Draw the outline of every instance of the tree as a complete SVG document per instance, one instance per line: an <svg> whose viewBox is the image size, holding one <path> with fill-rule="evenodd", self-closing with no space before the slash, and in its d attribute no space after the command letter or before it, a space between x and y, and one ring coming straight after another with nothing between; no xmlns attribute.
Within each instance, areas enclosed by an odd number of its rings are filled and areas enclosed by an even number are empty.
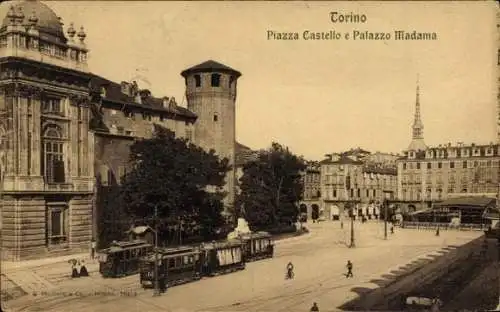
<svg viewBox="0 0 500 312"><path fill-rule="evenodd" d="M150 139L138 140L132 145L130 159L134 169L126 175L120 189L120 201L129 215L138 220L147 220L143 223L154 225L151 221L156 207L158 212L160 238L165 240L168 232L174 227L178 228L182 224L188 225L196 223L207 235L211 233L213 226L221 224L222 199L225 195L222 189L225 183L225 175L230 169L227 158L220 160L213 150L206 152L201 148L189 143L184 139L178 139L173 132L160 126L156 126L154 136Z"/></svg>
<svg viewBox="0 0 500 312"><path fill-rule="evenodd" d="M300 173L306 168L305 161L297 156L290 152L288 148L273 142L269 149L260 152L256 160L251 161L244 165L240 188L242 192L237 196L236 204L239 211L242 211L249 224L255 228L263 228L295 222L298 216L298 203L302 198L303 188L303 184Z"/></svg>
<svg viewBox="0 0 500 312"><path fill-rule="evenodd" d="M104 248L110 244L114 240L122 240L126 230L128 230L133 222L121 203L122 202L116 200L120 195L120 187L115 182L108 185L102 185L100 176L98 175L96 180L96 206L103 208L97 210L98 234L98 248Z"/></svg>

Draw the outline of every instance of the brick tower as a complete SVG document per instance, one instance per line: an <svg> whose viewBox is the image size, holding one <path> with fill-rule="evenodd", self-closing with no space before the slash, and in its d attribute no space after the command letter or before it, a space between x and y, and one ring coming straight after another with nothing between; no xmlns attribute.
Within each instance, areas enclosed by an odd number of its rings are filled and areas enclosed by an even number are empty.
<svg viewBox="0 0 500 312"><path fill-rule="evenodd" d="M188 109L196 114L198 118L195 124L193 142L206 150L214 149L217 154L222 158L228 158L231 166L234 167L235 156L235 103L237 92L237 80L241 75L241 73L229 67L214 61L210 60L185 70L181 74L185 79ZM234 206L236 180L234 168L227 174L225 189L227 195L224 200L224 212L227 217Z"/></svg>

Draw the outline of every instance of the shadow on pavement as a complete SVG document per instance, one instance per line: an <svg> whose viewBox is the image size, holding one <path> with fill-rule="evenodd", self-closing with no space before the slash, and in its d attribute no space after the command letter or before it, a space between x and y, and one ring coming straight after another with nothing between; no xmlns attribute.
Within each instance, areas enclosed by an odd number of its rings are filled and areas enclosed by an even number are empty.
<svg viewBox="0 0 500 312"><path fill-rule="evenodd" d="M429 263L449 252L460 247L456 246L450 246L432 256L426 256L393 270L388 274L384 274L379 278L368 281L378 286L377 288L359 287L354 287L350 290L357 294L356 298L338 307L338 309L346 311L403 311L407 310L405 301L407 296L414 296L430 298L439 298L444 302L446 308L446 302L453 302L458 295L466 288L470 282L478 277L485 268L498 261L497 248L496 243L492 244L485 241L481 249L469 254L467 258L458 263L446 268L447 273L436 280L423 284L410 286L399 293L392 290L390 295L384 293L385 288L402 279L415 273ZM476 292L482 294L470 299L474 301L481 300L481 310L494 308L498 299L498 278L490 280L488 284L496 283L485 292L486 288L482 287L483 293L479 290L472 290L467 293L460 296L468 296Z"/></svg>

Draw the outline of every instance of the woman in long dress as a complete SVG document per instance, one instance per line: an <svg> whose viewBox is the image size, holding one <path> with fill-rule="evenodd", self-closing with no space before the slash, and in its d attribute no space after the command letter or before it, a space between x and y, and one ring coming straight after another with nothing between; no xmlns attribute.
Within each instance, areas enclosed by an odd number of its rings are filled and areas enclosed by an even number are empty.
<svg viewBox="0 0 500 312"><path fill-rule="evenodd" d="M77 269L77 263L76 261L72 261L72 271L71 276L72 278L76 278L80 277L79 273Z"/></svg>
<svg viewBox="0 0 500 312"><path fill-rule="evenodd" d="M88 272L83 260L81 262L81 266L79 275L85 277L89 276Z"/></svg>

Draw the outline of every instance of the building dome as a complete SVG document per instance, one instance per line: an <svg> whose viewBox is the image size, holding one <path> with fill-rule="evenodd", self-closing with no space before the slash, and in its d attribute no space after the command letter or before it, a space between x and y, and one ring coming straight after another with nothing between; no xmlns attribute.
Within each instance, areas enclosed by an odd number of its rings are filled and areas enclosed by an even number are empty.
<svg viewBox="0 0 500 312"><path fill-rule="evenodd" d="M10 19L7 13L11 6L13 6L16 13L23 12L24 18L23 25L28 25L30 22L30 18L36 17L37 19L36 27L41 34L51 35L51 37L55 37L60 40L66 41L63 30L62 24L60 19L53 10L46 5L36 0L26 0L22 1L11 1L4 4L4 8L7 7L7 12L4 13L5 9L1 10L3 17L2 25L0 29L2 29L10 24Z"/></svg>

